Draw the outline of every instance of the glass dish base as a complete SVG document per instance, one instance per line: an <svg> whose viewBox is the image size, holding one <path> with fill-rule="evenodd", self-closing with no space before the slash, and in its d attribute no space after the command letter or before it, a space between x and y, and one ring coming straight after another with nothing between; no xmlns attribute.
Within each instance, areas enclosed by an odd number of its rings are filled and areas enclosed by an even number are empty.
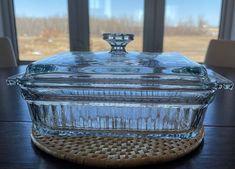
<svg viewBox="0 0 235 169"><path fill-rule="evenodd" d="M34 131L46 136L65 136L69 137L84 136L101 136L106 137L137 138L158 138L191 139L196 138L201 128L207 106L208 105L177 104L179 105L167 104L157 104L151 103L147 104L139 103L124 103L80 102L45 102L36 101L28 103L33 121L33 131Z"/></svg>

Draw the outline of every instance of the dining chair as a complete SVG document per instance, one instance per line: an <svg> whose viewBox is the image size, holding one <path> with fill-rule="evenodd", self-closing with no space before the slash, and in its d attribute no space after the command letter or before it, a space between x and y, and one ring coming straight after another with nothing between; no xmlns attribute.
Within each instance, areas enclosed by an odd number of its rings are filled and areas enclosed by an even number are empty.
<svg viewBox="0 0 235 169"><path fill-rule="evenodd" d="M17 65L17 63L15 55L13 48L13 47L10 40L8 39L10 38L4 37L0 37L0 67L16 67Z"/></svg>
<svg viewBox="0 0 235 169"><path fill-rule="evenodd" d="M204 63L207 65L222 67L226 67L235 68L235 41L229 40L211 40L208 47Z"/></svg>

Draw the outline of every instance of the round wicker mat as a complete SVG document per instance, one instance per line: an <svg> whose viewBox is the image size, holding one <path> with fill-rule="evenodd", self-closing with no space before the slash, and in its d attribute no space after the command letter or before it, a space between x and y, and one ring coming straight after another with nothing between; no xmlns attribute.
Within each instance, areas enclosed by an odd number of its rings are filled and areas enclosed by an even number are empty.
<svg viewBox="0 0 235 169"><path fill-rule="evenodd" d="M77 163L91 166L106 167L126 167L157 163L165 162L179 158L189 153L197 147L201 142L204 136L204 130L201 131L197 138L193 139L154 139L120 138L98 137L71 137L49 136L44 137L40 135L33 133L31 136L32 140L37 147L49 154L55 157Z"/></svg>

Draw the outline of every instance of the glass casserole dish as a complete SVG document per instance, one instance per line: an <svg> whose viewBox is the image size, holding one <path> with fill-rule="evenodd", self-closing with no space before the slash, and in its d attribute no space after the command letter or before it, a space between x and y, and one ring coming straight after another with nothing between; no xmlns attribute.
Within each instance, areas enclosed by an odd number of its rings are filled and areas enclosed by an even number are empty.
<svg viewBox="0 0 235 169"><path fill-rule="evenodd" d="M10 85L18 85L24 98L28 104L33 124L33 131L44 135L77 136L95 135L100 136L125 137L168 138L185 139L195 138L203 128L203 124L204 116L208 106L212 101L215 95L216 90L221 89L233 89L233 83L229 80L197 63L192 61L177 53L126 52L125 47L127 43L134 39L134 35L128 34L104 33L103 37L112 47L111 51L99 52L65 52L33 63L28 66L25 73L16 75L8 78L7 83Z"/></svg>

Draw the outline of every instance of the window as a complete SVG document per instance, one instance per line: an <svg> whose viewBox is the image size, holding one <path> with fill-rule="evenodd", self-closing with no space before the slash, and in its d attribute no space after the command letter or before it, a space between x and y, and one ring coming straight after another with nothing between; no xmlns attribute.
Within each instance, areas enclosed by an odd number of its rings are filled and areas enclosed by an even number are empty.
<svg viewBox="0 0 235 169"><path fill-rule="evenodd" d="M212 39L217 39L219 26L221 7L221 0L166 0L165 26L164 34L164 51L178 51L194 60L199 62L203 62L205 56L209 41Z"/></svg>
<svg viewBox="0 0 235 169"><path fill-rule="evenodd" d="M26 0L14 0L17 34L19 53L19 60L37 60L54 54L63 51L69 50L68 24L67 0L49 0L45 1L37 0L30 1Z"/></svg>
<svg viewBox="0 0 235 169"><path fill-rule="evenodd" d="M222 0L171 0L159 1L137 0L93 0L85 1L51 0L46 1L36 0L32 1L24 0L14 0L18 44L19 50L19 60L36 60L63 51L69 50L69 35L68 24L70 29L70 48L73 50L86 50L90 47L91 51L109 50L110 48L106 42L102 40L102 32L126 32L135 34L135 40L127 46L127 50L133 50L142 51L144 42L146 51L157 51L162 49L162 45L164 46L163 51L176 51L188 56L196 61L203 62L209 41L212 39L217 39L220 19ZM89 21L90 31L83 31L88 29L80 29L82 24L87 25ZM143 28L151 28L150 31L145 31L146 39L143 38ZM144 13L154 17L148 17L143 23L144 17ZM152 32L155 31L154 36L148 36L147 32ZM87 14L87 4L89 1L89 18ZM165 23L163 24L164 6L165 8ZM147 43L153 44L150 49L146 49L146 45L151 46ZM162 43L163 30L162 29L164 25L164 39ZM68 10L70 17L68 23ZM75 16L78 11L80 11L79 15ZM84 8L85 14L81 12ZM9 22L9 27L13 26ZM17 41L12 38L15 43Z"/></svg>
<svg viewBox="0 0 235 169"><path fill-rule="evenodd" d="M90 51L110 50L110 46L102 39L102 33L107 32L112 32L135 33L135 40L127 45L127 50L133 50L142 51L143 39L143 24L144 4L144 0L89 0L89 10L90 20L89 18L90 26Z"/></svg>

